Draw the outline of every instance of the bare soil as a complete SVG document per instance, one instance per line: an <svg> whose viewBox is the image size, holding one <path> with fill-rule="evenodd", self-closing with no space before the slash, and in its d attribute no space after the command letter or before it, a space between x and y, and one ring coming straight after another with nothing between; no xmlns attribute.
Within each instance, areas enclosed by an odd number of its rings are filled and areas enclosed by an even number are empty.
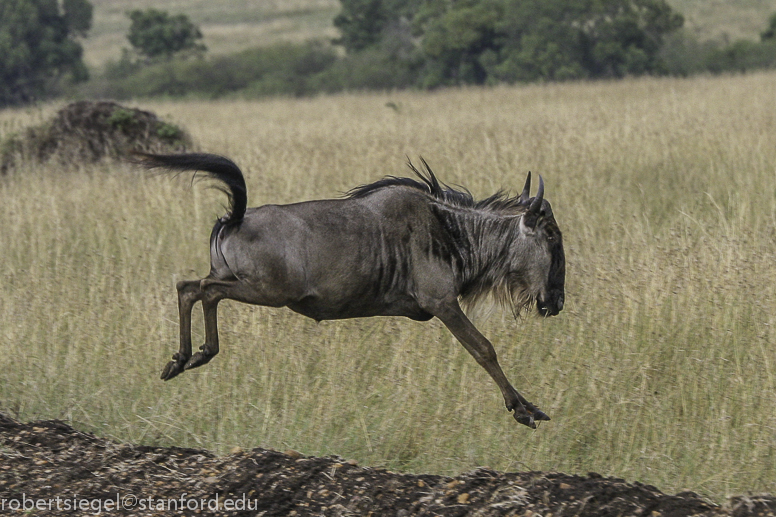
<svg viewBox="0 0 776 517"><path fill-rule="evenodd" d="M454 477L404 474L368 467L337 457L308 457L293 451L281 452L266 449L236 450L228 456L217 456L205 450L140 446L110 441L77 430L59 420L22 423L0 413L0 515L203 515L268 516L312 515L319 516L525 516L717 516L775 515L776 498L767 495L733 497L720 507L690 492L668 495L651 486L593 474L581 476L550 472L501 473L483 467Z"/></svg>

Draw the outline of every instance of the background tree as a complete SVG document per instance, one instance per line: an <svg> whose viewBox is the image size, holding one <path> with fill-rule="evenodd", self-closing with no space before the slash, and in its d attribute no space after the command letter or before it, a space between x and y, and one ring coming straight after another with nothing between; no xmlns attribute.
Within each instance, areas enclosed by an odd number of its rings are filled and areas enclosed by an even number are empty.
<svg viewBox="0 0 776 517"><path fill-rule="evenodd" d="M665 36L683 26L683 19L663 0L343 0L343 11L334 22L342 32L341 43L350 51L359 51L379 45L392 24L408 22L425 60L421 83L427 87L453 84L613 77L665 72L660 53Z"/></svg>
<svg viewBox="0 0 776 517"><path fill-rule="evenodd" d="M674 13L664 0L461 0L451 3L438 3L438 10L417 21L425 24L423 48L437 67L436 76L427 78L428 85L467 82L526 81L613 77L651 73L661 73L663 69L659 53L665 35L681 27L684 23L681 15ZM440 56L446 56L440 64Z"/></svg>
<svg viewBox="0 0 776 517"><path fill-rule="evenodd" d="M85 36L91 26L92 6L87 0L66 0L60 5L57 0L1 0L0 5L0 106L5 106L25 103L44 98L51 94L61 80L82 81L88 79L88 72L82 60L83 49L77 40L77 36Z"/></svg>
<svg viewBox="0 0 776 517"><path fill-rule="evenodd" d="M63 0L64 19L71 32L81 37L86 37L88 32L91 28L93 13L93 5L86 0Z"/></svg>
<svg viewBox="0 0 776 517"><path fill-rule="evenodd" d="M334 19L333 23L340 31L341 37L334 42L342 45L349 51L358 51L366 49L379 43L385 36L386 31L392 26L402 25L402 20L410 20L422 2L418 0L341 0L342 9Z"/></svg>
<svg viewBox="0 0 776 517"><path fill-rule="evenodd" d="M166 12L151 8L146 10L134 10L127 13L132 22L127 37L134 49L140 54L148 58L169 57L182 51L204 52L207 48L199 42L203 37L199 28L190 21L186 15L182 14L171 16Z"/></svg>
<svg viewBox="0 0 776 517"><path fill-rule="evenodd" d="M776 13L773 13L769 19L769 26L765 31L761 33L761 41L763 42L772 41L770 42L776 41Z"/></svg>

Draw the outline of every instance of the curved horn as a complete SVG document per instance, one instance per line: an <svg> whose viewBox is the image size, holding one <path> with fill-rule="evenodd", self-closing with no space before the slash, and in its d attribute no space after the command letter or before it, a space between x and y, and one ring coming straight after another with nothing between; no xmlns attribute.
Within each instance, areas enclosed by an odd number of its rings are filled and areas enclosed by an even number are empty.
<svg viewBox="0 0 776 517"><path fill-rule="evenodd" d="M544 191L544 184L541 175L539 177L539 185L536 197L534 199L529 208L529 212L534 214L538 214L542 206Z"/></svg>
<svg viewBox="0 0 776 517"><path fill-rule="evenodd" d="M521 194L518 199L518 204L523 205L528 202L530 195L531 176L531 172L529 170L527 177L524 188Z"/></svg>

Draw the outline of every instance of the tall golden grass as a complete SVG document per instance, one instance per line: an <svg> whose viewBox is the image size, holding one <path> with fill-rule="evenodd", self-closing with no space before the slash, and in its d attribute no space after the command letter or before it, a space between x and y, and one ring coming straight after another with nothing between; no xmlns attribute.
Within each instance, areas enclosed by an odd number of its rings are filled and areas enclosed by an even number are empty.
<svg viewBox="0 0 776 517"><path fill-rule="evenodd" d="M205 150L230 156L246 171L250 205L330 197L387 174L405 174L404 157L424 156L443 181L466 186L479 198L503 187L519 190L527 170L542 174L567 246L567 305L559 316L546 320L530 315L518 320L499 312L476 323L494 343L505 371L517 388L554 418L533 431L514 423L492 381L437 320L421 323L395 317L317 323L289 311L224 302L220 305L222 353L209 364L163 384L158 373L177 347L176 280L204 276L208 270L208 236L213 221L224 212L224 195L178 178L151 176L127 165L109 163L63 170L33 165L0 179L0 406L21 419L64 418L82 429L137 443L206 447L222 453L235 446L291 448L310 454L338 454L367 464L418 472L454 473L481 465L504 470L594 471L654 484L667 491L690 489L720 499L732 493L776 490L776 108L776 74L714 78L660 79L450 90L431 93L352 94L297 100L197 102L149 102L141 105L186 126ZM6 133L43 118L53 107L42 112L0 111L0 131ZM203 339L200 322L194 339Z"/></svg>

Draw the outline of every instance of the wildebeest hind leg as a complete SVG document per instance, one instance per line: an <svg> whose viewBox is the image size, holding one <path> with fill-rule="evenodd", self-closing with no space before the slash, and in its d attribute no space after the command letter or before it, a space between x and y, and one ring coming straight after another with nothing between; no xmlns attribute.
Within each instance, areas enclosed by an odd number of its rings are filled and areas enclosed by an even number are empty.
<svg viewBox="0 0 776 517"><path fill-rule="evenodd" d="M278 293L272 295L244 282L237 280L221 280L213 278L205 278L199 284L203 308L205 329L205 342L195 354L191 356L185 364L184 369L189 370L206 364L219 353L219 343L217 309L218 303L224 299L230 299L258 305L275 306L283 305L286 297Z"/></svg>
<svg viewBox="0 0 776 517"><path fill-rule="evenodd" d="M184 369L189 370L206 364L219 353L219 343L217 313L217 308L219 301L227 297L230 290L236 285L240 285L238 281L211 279L213 278L205 278L199 282L199 288L202 295L202 304L204 317L205 335L205 343L201 346L199 351L192 355L189 360L185 363Z"/></svg>
<svg viewBox="0 0 776 517"><path fill-rule="evenodd" d="M220 299L209 299L206 293L202 301L204 317L206 338L204 343L200 348L185 364L184 369L189 370L207 364L219 351L219 343L217 325L217 306Z"/></svg>
<svg viewBox="0 0 776 517"><path fill-rule="evenodd" d="M201 280L191 280L189 281L182 281L177 283L180 327L180 344L179 351L173 355L172 361L168 362L161 375L162 380L168 380L173 378L184 371L185 366L190 359L192 354L191 339L191 316L193 305L198 301L202 299L202 291L200 287Z"/></svg>

